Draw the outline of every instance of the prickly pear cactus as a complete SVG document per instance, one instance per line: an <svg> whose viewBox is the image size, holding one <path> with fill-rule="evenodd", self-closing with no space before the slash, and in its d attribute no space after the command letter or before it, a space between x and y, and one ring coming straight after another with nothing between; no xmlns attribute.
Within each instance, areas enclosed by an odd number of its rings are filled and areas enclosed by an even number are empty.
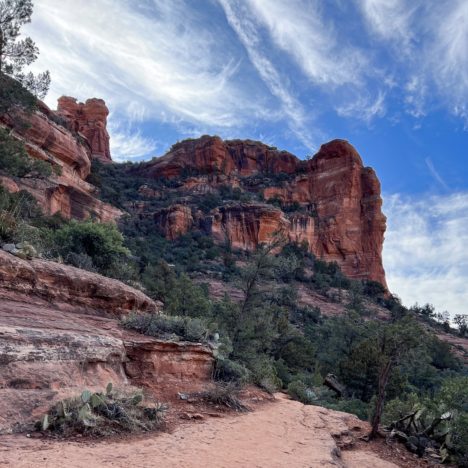
<svg viewBox="0 0 468 468"><path fill-rule="evenodd" d="M88 390L84 390L81 395L81 399L83 403L88 403L91 397L91 392Z"/></svg>

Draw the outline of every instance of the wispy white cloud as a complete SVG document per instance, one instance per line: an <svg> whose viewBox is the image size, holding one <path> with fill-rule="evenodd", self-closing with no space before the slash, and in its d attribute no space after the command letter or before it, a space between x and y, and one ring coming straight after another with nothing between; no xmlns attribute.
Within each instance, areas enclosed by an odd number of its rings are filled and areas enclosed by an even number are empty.
<svg viewBox="0 0 468 468"><path fill-rule="evenodd" d="M341 85L347 83L357 83L361 81L361 76L367 65L367 61L362 51L357 48L339 41L335 25L332 21L326 19L323 10L323 3L318 1L290 0L286 2L282 0L247 0L253 9L252 15L260 19L266 26L275 44L292 56L297 64L314 84L331 85Z"/></svg>
<svg viewBox="0 0 468 468"><path fill-rule="evenodd" d="M426 80L423 76L417 74L410 77L408 81L404 86L405 95L404 100L406 112L416 118L422 117L426 115L426 105L428 86Z"/></svg>
<svg viewBox="0 0 468 468"><path fill-rule="evenodd" d="M382 91L378 91L377 96L373 97L367 95L363 95L347 103L341 104L336 107L336 111L339 116L361 120L369 124L376 118L384 116L386 112L385 101L385 93Z"/></svg>
<svg viewBox="0 0 468 468"><path fill-rule="evenodd" d="M398 50L399 53L408 52L414 37L414 30L410 27L413 17L420 0L415 0L410 3L404 0L355 0L365 18L368 26L373 33L382 39L393 43Z"/></svg>
<svg viewBox="0 0 468 468"><path fill-rule="evenodd" d="M114 161L121 162L155 155L154 153L159 147L158 143L156 140L142 136L141 131L133 128L127 124L124 123L116 124L116 121L111 119L108 129L110 136L111 153Z"/></svg>
<svg viewBox="0 0 468 468"><path fill-rule="evenodd" d="M440 90L447 99L451 107L451 111L466 119L467 115L468 89L468 2L464 0L455 0L451 2L445 2L443 10L436 9L430 20L429 27L435 31L434 37L425 50L427 65L427 69L431 71Z"/></svg>
<svg viewBox="0 0 468 468"><path fill-rule="evenodd" d="M425 157L425 162L433 178L437 181L439 185L445 189L445 190L450 191L450 189L448 185L440 174L435 167L430 157Z"/></svg>
<svg viewBox="0 0 468 468"><path fill-rule="evenodd" d="M26 30L36 41L43 52L34 66L38 69L48 68L52 72L53 83L48 102L53 105L56 98L62 94L74 94L80 99L96 96L105 98L114 110L136 120L147 118L160 119L167 115L216 127L231 127L245 123L247 117L265 112L246 88L233 77L238 71L238 64L215 30L210 31L197 16L197 10L180 0L136 3L125 0L102 0L98 2L77 2L73 0L62 0L59 6L55 0L36 1L33 21Z"/></svg>
<svg viewBox="0 0 468 468"><path fill-rule="evenodd" d="M384 210L388 218L388 226L384 248L384 263L386 270L388 283L391 291L399 295L408 306L416 302L423 303L429 302L434 304L439 311L448 310L452 316L458 313L467 313L468 295L468 248L468 193L463 192L444 196L406 197L399 195L384 196Z"/></svg>
<svg viewBox="0 0 468 468"><path fill-rule="evenodd" d="M318 142L314 140L307 127L307 115L304 108L289 89L286 83L272 62L266 57L262 51L262 41L258 31L258 27L254 20L254 16L244 2L236 0L218 0L225 12L228 22L237 35L242 44L243 44L252 63L267 86L272 94L280 101L282 108L290 123L291 128L304 145L310 148L316 148Z"/></svg>

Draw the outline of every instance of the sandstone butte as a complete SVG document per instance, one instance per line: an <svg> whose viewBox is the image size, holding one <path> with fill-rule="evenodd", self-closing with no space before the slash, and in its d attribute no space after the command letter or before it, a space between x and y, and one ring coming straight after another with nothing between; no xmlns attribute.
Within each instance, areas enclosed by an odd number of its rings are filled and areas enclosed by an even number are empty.
<svg viewBox="0 0 468 468"><path fill-rule="evenodd" d="M261 192L265 200L278 198L283 206L300 206L301 211L283 210L267 203L238 203L219 206L206 215L188 203L178 203L160 210L148 212L143 202L137 209L141 216L152 217L162 233L172 239L193 229L203 229L221 243L228 241L233 248L253 250L259 244L270 240L275 233L281 233L296 242L307 242L310 251L319 258L338 263L345 274L352 278L375 280L386 286L382 255L386 219L381 210L382 204L379 181L373 169L365 167L355 148L345 140L335 140L323 145L314 157L305 161L285 151L279 151L259 142L238 140L224 141L218 137L204 136L198 139L183 141L173 146L167 154L140 166L137 170L138 175L154 178L177 178L188 174L179 190L183 194L201 194L214 192L222 185L237 187L246 192ZM139 190L146 198L159 197L160 193L144 186ZM261 184L267 177L271 182L265 187Z"/></svg>

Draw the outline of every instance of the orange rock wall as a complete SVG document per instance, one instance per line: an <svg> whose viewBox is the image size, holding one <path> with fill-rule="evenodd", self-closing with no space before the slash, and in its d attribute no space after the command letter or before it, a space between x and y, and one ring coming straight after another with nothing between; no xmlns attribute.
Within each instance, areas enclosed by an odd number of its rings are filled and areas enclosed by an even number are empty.
<svg viewBox="0 0 468 468"><path fill-rule="evenodd" d="M97 158L103 162L112 162L110 151L110 139L107 130L107 119L109 111L103 99L89 99L84 103L79 103L75 98L63 96L58 101L57 113L69 120L73 130L84 135L90 145L92 157Z"/></svg>

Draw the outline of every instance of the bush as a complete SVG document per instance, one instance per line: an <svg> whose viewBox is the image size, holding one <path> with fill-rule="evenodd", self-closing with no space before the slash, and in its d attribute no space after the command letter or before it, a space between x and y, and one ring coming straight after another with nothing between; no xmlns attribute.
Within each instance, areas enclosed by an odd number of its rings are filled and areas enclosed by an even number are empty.
<svg viewBox="0 0 468 468"><path fill-rule="evenodd" d="M52 175L52 168L50 164L44 161L31 158L26 151L23 143L13 137L4 129L0 129L0 170L4 171L6 174L17 177L24 177L28 175L32 175L43 178L48 177Z"/></svg>
<svg viewBox="0 0 468 468"><path fill-rule="evenodd" d="M238 386L232 383L219 383L200 394L201 399L209 403L219 406L225 406L236 411L244 412L249 410L240 400L239 396L240 390Z"/></svg>
<svg viewBox="0 0 468 468"><path fill-rule="evenodd" d="M304 404L312 404L317 398L316 394L300 380L295 380L290 383L287 388L288 395L294 400L298 401Z"/></svg>
<svg viewBox="0 0 468 468"><path fill-rule="evenodd" d="M358 399L342 399L333 404L324 404L327 408L352 414L356 415L359 419L364 420L369 420L369 413L371 405L362 401Z"/></svg>
<svg viewBox="0 0 468 468"><path fill-rule="evenodd" d="M103 224L90 221L80 222L72 221L57 230L54 235L57 253L68 263L76 260L77 256L81 256L85 255L92 260L92 265L101 273L106 274L106 271L117 261L123 257L128 257L129 251L123 246L123 237L114 224Z"/></svg>
<svg viewBox="0 0 468 468"><path fill-rule="evenodd" d="M239 384L243 384L249 381L250 377L250 373L246 367L242 364L238 362L222 357L218 357L215 362L214 377L217 380L228 382L234 382Z"/></svg>
<svg viewBox="0 0 468 468"><path fill-rule="evenodd" d="M202 319L176 316L170 316L155 314L150 314L132 314L122 320L123 327L135 330L146 335L168 340L180 339L193 342L207 343L209 336L209 330L206 324Z"/></svg>
<svg viewBox="0 0 468 468"><path fill-rule="evenodd" d="M16 243L30 240L22 235L25 225L29 222L38 220L42 215L41 211L32 195L25 191L21 191L16 193L10 193L0 185L0 240L7 242L14 242Z"/></svg>
<svg viewBox="0 0 468 468"><path fill-rule="evenodd" d="M166 407L158 403L148 406L141 405L144 399L141 391L131 393L113 390L112 384L108 384L105 392L92 393L87 390L83 391L81 396L60 401L36 424L38 430L55 432L63 436L69 436L77 433L96 436L104 436L124 432L147 431L155 428L161 425Z"/></svg>

